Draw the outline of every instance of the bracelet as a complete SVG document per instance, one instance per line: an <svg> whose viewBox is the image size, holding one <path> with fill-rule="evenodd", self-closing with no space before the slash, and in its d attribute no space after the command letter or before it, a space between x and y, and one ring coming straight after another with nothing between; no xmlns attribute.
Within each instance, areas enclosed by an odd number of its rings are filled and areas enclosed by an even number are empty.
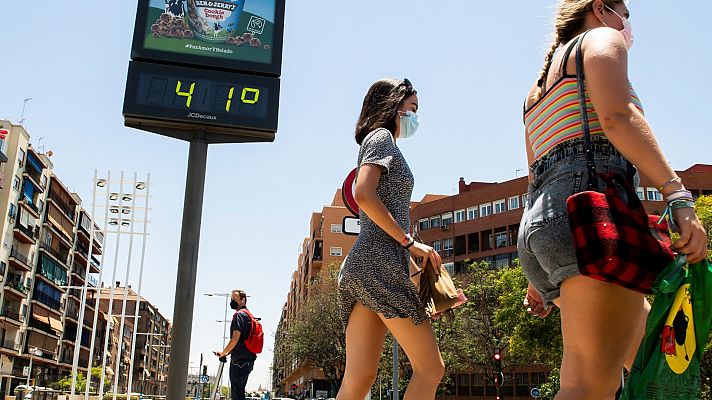
<svg viewBox="0 0 712 400"><path fill-rule="evenodd" d="M676 182L681 184L682 183L682 179L681 178L676 176L657 188L660 192L661 191L666 187L671 184Z"/></svg>
<svg viewBox="0 0 712 400"><path fill-rule="evenodd" d="M668 202L681 199L693 200L693 197L691 192L685 189L681 189L673 192L667 196L666 196L665 200Z"/></svg>
<svg viewBox="0 0 712 400"><path fill-rule="evenodd" d="M671 201L668 205L669 208L674 211L675 210L685 208L693 208L694 210L695 204L694 202L690 200L685 199L683 200L677 200Z"/></svg>
<svg viewBox="0 0 712 400"><path fill-rule="evenodd" d="M409 249L410 247L414 245L415 241L414 239L411 239L410 243L409 243L405 246L404 247L405 249Z"/></svg>

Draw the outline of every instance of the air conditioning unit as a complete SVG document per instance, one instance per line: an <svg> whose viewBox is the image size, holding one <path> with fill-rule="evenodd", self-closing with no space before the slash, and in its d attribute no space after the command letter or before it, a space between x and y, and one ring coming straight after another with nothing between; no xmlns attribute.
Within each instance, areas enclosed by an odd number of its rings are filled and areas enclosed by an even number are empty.
<svg viewBox="0 0 712 400"><path fill-rule="evenodd" d="M449 227L449 225L447 224L443 225L441 225L440 229L443 231L447 231Z"/></svg>
<svg viewBox="0 0 712 400"><path fill-rule="evenodd" d="M24 167L24 162L21 160L20 159L18 164L20 168Z"/></svg>

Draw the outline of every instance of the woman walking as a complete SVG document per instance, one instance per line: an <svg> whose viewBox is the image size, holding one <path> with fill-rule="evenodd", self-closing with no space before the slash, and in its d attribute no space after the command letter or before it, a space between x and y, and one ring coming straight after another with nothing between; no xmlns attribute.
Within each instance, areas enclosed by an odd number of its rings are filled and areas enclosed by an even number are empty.
<svg viewBox="0 0 712 400"><path fill-rule="evenodd" d="M374 383L386 332L390 331L406 353L413 369L413 374L405 394L405 399L433 399L438 385L444 372L444 365L429 320L419 299L415 286L410 279L411 268L416 268L410 256L429 259L438 272L441 265L441 257L432 247L416 242L409 234L409 208L414 179L406 161L396 144L397 140L412 137L418 126L418 95L408 80L382 79L372 85L365 97L355 133L356 142L360 145L355 193L355 197L360 209L361 230L358 238L344 262L339 275L339 296L342 322L346 329L346 365L344 378L337 400L363 400Z"/></svg>
<svg viewBox="0 0 712 400"><path fill-rule="evenodd" d="M556 399L612 399L620 384L621 367L630 369L644 332L645 321L650 307L642 294L580 275L566 211L566 198L587 188L588 174L583 138L583 122L580 115L576 68L576 47L581 39L586 107L597 171L618 173L630 180L630 184L637 188L638 179L634 166L657 186L667 201L682 199L687 206L673 210L672 217L678 226L681 237L673 246L678 253L687 254L690 263L701 261L706 255L707 235L691 207L691 196L666 160L642 112L642 106L628 79L627 68L628 50L634 42L627 5L621 0L561 0L556 19L554 40L537 82L530 91L525 106L524 117L526 128L525 136L530 174L529 196L521 224L518 248L523 270L529 281L529 289L524 302L531 314L542 317L547 316L553 303L560 308L564 349L561 367L561 388ZM605 187L602 179L598 178L599 187Z"/></svg>

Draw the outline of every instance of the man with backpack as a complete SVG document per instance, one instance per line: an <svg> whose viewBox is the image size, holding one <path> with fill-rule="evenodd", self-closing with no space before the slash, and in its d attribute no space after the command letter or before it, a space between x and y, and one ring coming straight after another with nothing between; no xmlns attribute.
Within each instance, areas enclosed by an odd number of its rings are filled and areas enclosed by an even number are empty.
<svg viewBox="0 0 712 400"><path fill-rule="evenodd" d="M232 290L230 306L235 310L230 327L230 341L222 352L214 352L220 358L230 355L230 365L229 374L231 385L232 400L245 400L245 388L250 374L254 366L256 355L262 351L263 341L262 325L250 312L246 307L247 295L243 290Z"/></svg>

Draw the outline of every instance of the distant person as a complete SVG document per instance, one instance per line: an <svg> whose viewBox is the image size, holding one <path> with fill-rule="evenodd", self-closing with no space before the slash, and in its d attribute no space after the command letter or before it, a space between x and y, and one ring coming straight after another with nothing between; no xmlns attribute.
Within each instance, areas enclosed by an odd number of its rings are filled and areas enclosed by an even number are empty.
<svg viewBox="0 0 712 400"><path fill-rule="evenodd" d="M442 259L432 247L416 242L408 233L410 225L409 209L414 180L411 171L396 142L414 135L419 124L417 94L409 80L381 79L372 85L365 97L356 128L355 139L360 146L357 177L355 185L355 197L360 209L361 232L343 264L339 274L339 298L342 322L346 330L346 364L344 376L337 400L364 399L374 383L386 332L390 331L405 351L413 369L413 374L405 394L405 399L433 399L438 385L444 373L444 365L431 326L414 284L410 279L411 268L417 269L412 260L411 255L430 261L439 274Z"/></svg>
<svg viewBox="0 0 712 400"><path fill-rule="evenodd" d="M555 23L554 41L547 55L538 82L530 89L524 112L526 149L530 168L528 197L520 226L518 250L522 268L530 284L524 302L531 314L546 317L554 304L560 308L563 340L563 357L560 370L560 389L556 400L612 399L620 385L622 368L630 369L643 336L650 306L642 294L613 284L592 279L580 274L568 218L566 203L569 196L586 189L589 176L587 157L583 152L583 121L580 115L576 68L577 42L581 40L585 100L597 173L614 172L627 179L632 187L638 187L636 168L658 188L667 202L676 201L672 216L682 237L672 245L678 253L686 254L690 263L700 262L706 256L707 240L705 231L694 212L692 197L665 158L642 111L642 106L628 79L628 51L634 42L627 5L621 0L560 0ZM597 178L600 190L606 187L603 180Z"/></svg>
<svg viewBox="0 0 712 400"><path fill-rule="evenodd" d="M222 352L214 352L219 357L230 355L230 364L229 375L231 386L231 400L245 400L245 388L250 374L253 369L256 358L256 354L247 349L245 345L245 341L250 335L252 323L251 314L246 308L247 296L245 292L241 290L233 290L231 294L231 299L230 306L235 312L233 316L230 328L230 341Z"/></svg>

